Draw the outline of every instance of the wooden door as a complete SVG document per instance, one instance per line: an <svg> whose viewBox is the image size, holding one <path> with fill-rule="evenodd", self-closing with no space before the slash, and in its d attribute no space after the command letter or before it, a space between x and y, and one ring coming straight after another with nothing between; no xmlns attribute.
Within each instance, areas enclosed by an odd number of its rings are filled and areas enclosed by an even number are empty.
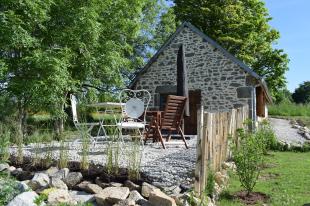
<svg viewBox="0 0 310 206"><path fill-rule="evenodd" d="M187 135L197 135L197 112L200 106L201 102L201 91L199 90L195 90L197 91L189 91L189 106L190 116L185 118L184 121L184 133Z"/></svg>

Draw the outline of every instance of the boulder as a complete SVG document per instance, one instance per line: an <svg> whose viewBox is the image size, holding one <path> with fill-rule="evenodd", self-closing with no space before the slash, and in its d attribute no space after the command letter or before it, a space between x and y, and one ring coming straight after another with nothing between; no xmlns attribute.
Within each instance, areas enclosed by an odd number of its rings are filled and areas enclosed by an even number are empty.
<svg viewBox="0 0 310 206"><path fill-rule="evenodd" d="M5 163L1 163L0 166L0 172L6 170L10 167L9 164Z"/></svg>
<svg viewBox="0 0 310 206"><path fill-rule="evenodd" d="M61 169L55 173L50 176L52 177L56 177L60 179L62 179L66 178L69 173L69 169L68 168L65 168Z"/></svg>
<svg viewBox="0 0 310 206"><path fill-rule="evenodd" d="M154 190L156 191L151 192L149 196L149 202L154 206L176 206L176 203L174 199L168 196L164 193L159 190Z"/></svg>
<svg viewBox="0 0 310 206"><path fill-rule="evenodd" d="M88 184L93 184L89 181L82 181L81 183L77 184L74 188L81 191L86 191L87 190L86 187Z"/></svg>
<svg viewBox="0 0 310 206"><path fill-rule="evenodd" d="M35 173L34 177L31 180L28 184L32 189L33 190L41 189L46 188L49 186L50 179L47 174L43 173Z"/></svg>
<svg viewBox="0 0 310 206"><path fill-rule="evenodd" d="M7 170L11 173L17 169L13 166L10 166Z"/></svg>
<svg viewBox="0 0 310 206"><path fill-rule="evenodd" d="M126 199L134 201L136 203L140 200L144 199L138 191L134 190L132 191L131 191L128 198Z"/></svg>
<svg viewBox="0 0 310 206"><path fill-rule="evenodd" d="M70 195L67 190L57 189L53 190L48 194L48 201L47 199L48 204L55 205L61 203L63 203L76 204Z"/></svg>
<svg viewBox="0 0 310 206"><path fill-rule="evenodd" d="M36 206L36 203L35 205L34 201L38 196L34 191L30 191L28 192L24 192L16 196L7 206Z"/></svg>
<svg viewBox="0 0 310 206"><path fill-rule="evenodd" d="M142 196L148 198L151 192L155 191L159 191L161 190L156 187L152 185L145 182L143 182L142 186L142 190L141 192Z"/></svg>
<svg viewBox="0 0 310 206"><path fill-rule="evenodd" d="M59 178L55 177L51 177L50 180L50 186L58 189L68 190L68 188L66 184Z"/></svg>
<svg viewBox="0 0 310 206"><path fill-rule="evenodd" d="M124 182L124 186L129 188L131 192L132 191L134 190L141 191L141 187L138 185L129 180L127 180Z"/></svg>
<svg viewBox="0 0 310 206"><path fill-rule="evenodd" d="M85 191L90 193L93 194L98 194L102 192L103 190L101 187L96 184L87 184L85 188Z"/></svg>
<svg viewBox="0 0 310 206"><path fill-rule="evenodd" d="M224 174L223 174L220 172L216 172L215 175L215 181L218 185L222 186L220 185L224 185L226 184L228 180L228 176Z"/></svg>
<svg viewBox="0 0 310 206"><path fill-rule="evenodd" d="M80 203L89 203L95 201L95 198L93 194L90 194L83 191L69 191L69 193L71 197L73 200L74 201Z"/></svg>
<svg viewBox="0 0 310 206"><path fill-rule="evenodd" d="M83 177L81 173L79 172L71 172L62 180L65 182L69 189L70 188L71 188L81 182Z"/></svg>
<svg viewBox="0 0 310 206"><path fill-rule="evenodd" d="M110 204L115 204L119 202L120 201L124 200L128 197L130 190L129 192L129 188L125 187L108 187L104 189L103 190L101 193L95 195L96 201L99 206L104 206Z"/></svg>
<svg viewBox="0 0 310 206"><path fill-rule="evenodd" d="M60 170L56 167L51 167L45 171L43 172L46 174L51 177Z"/></svg>
<svg viewBox="0 0 310 206"><path fill-rule="evenodd" d="M114 206L136 206L135 202L127 199L125 200L123 200L119 202L118 203L113 205Z"/></svg>
<svg viewBox="0 0 310 206"><path fill-rule="evenodd" d="M110 181L109 186L114 187L121 187L124 185L122 183L112 182L111 183Z"/></svg>
<svg viewBox="0 0 310 206"><path fill-rule="evenodd" d="M28 191L29 189L30 191L29 185L28 187L29 180L27 181L23 181L18 183L17 187L19 191L24 192Z"/></svg>
<svg viewBox="0 0 310 206"><path fill-rule="evenodd" d="M34 173L29 171L23 171L22 168L17 168L17 169L11 172L12 176L16 177L16 179L18 179L20 181L29 180L33 178L34 177Z"/></svg>
<svg viewBox="0 0 310 206"><path fill-rule="evenodd" d="M100 186L100 187L104 189L105 188L110 186L110 184L108 183L102 182L98 176L95 180L95 183Z"/></svg>

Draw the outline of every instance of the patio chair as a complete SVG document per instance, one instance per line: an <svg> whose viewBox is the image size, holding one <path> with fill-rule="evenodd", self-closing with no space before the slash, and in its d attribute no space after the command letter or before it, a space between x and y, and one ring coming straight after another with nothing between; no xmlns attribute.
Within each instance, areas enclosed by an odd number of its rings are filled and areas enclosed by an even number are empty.
<svg viewBox="0 0 310 206"><path fill-rule="evenodd" d="M148 129L147 134L146 132L145 143L148 139L149 138L153 138L154 143L156 141L162 142L161 143L164 149L166 148L166 143L164 142L170 142L172 133L180 134L186 148L188 148L187 142L186 142L184 134L181 127L185 106L186 101L186 97L180 96L169 95L167 99L167 104L166 102L165 110L162 112L157 113L157 115L153 117ZM166 141L164 141L163 136L163 131L167 132ZM173 143L177 143L178 145L178 142L171 142L173 145Z"/></svg>
<svg viewBox="0 0 310 206"><path fill-rule="evenodd" d="M122 91L121 92L119 96L120 102L120 104L124 103L121 121L116 125L120 128L121 135L122 141L124 141L123 136L123 131L125 130L129 131L130 130L137 133L135 135L131 135L133 139L134 138L138 138L142 145L143 145L143 135L145 130L146 122L145 111L146 113L151 97L150 93L146 90L134 90L126 89Z"/></svg>
<svg viewBox="0 0 310 206"><path fill-rule="evenodd" d="M92 131L95 126L100 126L100 124L99 122L89 123L83 123L79 122L78 118L77 109L77 100L76 96L75 96L71 94L70 96L71 104L72 114L73 118L73 122L75 126L82 136L83 135L85 134L85 131L87 135L91 140L94 144L94 147L96 144L96 137L93 137L91 134ZM98 136L100 131L99 129L97 136Z"/></svg>

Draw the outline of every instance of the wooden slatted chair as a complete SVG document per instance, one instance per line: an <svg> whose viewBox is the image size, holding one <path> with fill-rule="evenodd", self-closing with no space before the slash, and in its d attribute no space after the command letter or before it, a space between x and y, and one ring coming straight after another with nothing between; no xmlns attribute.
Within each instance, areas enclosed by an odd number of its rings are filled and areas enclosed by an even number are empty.
<svg viewBox="0 0 310 206"><path fill-rule="evenodd" d="M145 140L146 142L148 138L153 137L153 141L160 141L164 149L166 148L165 142L169 142L171 140L171 136L173 132L181 135L181 137L184 143L186 148L188 148L188 146L183 132L181 126L182 121L185 107L186 97L180 96L170 95L167 97L167 101L164 112L158 113L157 112L157 117L153 117L153 118L149 126L148 132L146 134ZM162 131L166 131L167 132L166 141L164 141Z"/></svg>

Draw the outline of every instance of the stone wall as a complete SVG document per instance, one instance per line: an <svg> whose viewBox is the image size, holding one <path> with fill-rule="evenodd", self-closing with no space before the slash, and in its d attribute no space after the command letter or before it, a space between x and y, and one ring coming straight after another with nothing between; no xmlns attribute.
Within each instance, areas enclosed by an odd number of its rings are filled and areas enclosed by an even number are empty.
<svg viewBox="0 0 310 206"><path fill-rule="evenodd" d="M239 107L243 105L249 104L249 108L252 108L252 96L255 91L253 86L257 81L248 74L237 64L230 59L204 39L186 26L172 41L158 57L156 61L152 63L145 73L140 76L135 86L136 89L148 89L152 94L151 106L159 106L159 94L158 88L164 86L168 88L175 88L176 82L176 70L177 54L180 44L184 44L185 57L187 72L189 90L201 90L201 102L207 111L224 111Z"/></svg>

